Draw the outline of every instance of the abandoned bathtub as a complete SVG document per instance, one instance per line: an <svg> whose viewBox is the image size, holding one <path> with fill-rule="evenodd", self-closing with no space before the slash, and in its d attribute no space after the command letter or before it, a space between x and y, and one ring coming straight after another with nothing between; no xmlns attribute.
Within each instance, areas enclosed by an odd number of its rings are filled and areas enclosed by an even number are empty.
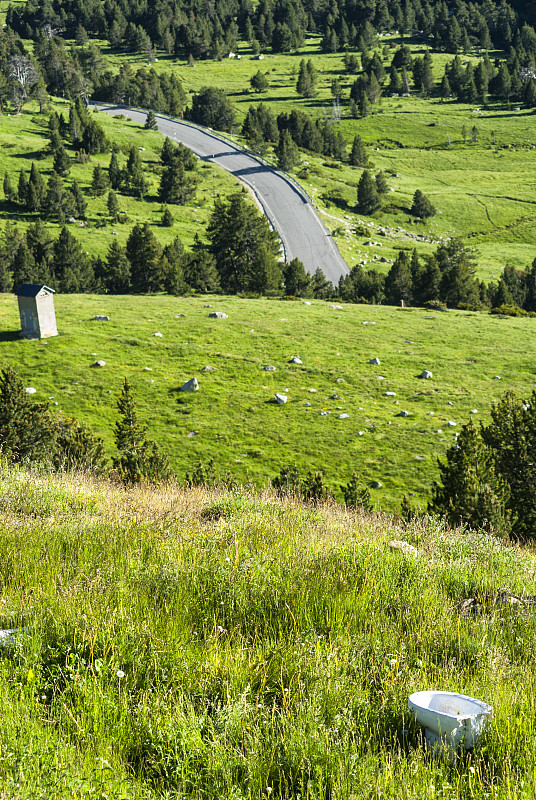
<svg viewBox="0 0 536 800"><path fill-rule="evenodd" d="M424 728L426 742L429 751L435 754L451 758L460 747L469 750L473 748L481 736L492 714L492 706L474 698L457 693L428 690L416 692L409 696L408 703L409 709Z"/></svg>

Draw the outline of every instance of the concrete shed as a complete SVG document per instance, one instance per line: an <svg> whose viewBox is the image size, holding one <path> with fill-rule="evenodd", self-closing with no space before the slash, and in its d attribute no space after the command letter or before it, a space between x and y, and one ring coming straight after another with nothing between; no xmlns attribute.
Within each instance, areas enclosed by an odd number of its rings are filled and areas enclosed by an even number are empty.
<svg viewBox="0 0 536 800"><path fill-rule="evenodd" d="M20 336L24 338L47 338L58 334L55 315L53 295L54 290L42 284L22 284L15 292L18 300L21 328Z"/></svg>

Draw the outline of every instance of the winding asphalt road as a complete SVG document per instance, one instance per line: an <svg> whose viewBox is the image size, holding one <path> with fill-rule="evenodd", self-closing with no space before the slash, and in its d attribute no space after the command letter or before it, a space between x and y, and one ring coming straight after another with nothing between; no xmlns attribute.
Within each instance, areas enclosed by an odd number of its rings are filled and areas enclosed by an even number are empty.
<svg viewBox="0 0 536 800"><path fill-rule="evenodd" d="M157 115L158 130L167 136L183 143L202 159L222 167L251 188L268 218L282 240L287 263L295 257L300 259L311 274L320 266L328 280L337 285L339 278L349 272L347 265L304 191L284 174L210 130L178 120ZM122 113L136 122L144 123L147 112L130 109L125 106L94 103L93 107L110 114Z"/></svg>

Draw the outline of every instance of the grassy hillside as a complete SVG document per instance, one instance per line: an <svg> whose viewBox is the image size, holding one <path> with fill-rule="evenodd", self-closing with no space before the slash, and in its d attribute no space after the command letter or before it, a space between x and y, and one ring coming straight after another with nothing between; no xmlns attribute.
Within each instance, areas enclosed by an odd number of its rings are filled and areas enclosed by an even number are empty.
<svg viewBox="0 0 536 800"><path fill-rule="evenodd" d="M527 397L534 387L536 321L530 318L499 318L481 313L454 311L441 313L412 309L345 305L341 310L321 301L306 303L219 297L194 298L85 296L59 295L55 298L59 337L41 341L23 341L16 338L19 327L16 299L11 295L0 295L2 362L17 368L27 386L34 386L37 400L51 399L59 408L91 423L112 450L115 404L124 376L131 381L141 416L148 423L151 436L163 446L180 478L196 463L214 458L218 470L262 485L284 465L295 462L303 469L321 469L336 493L356 469L367 482L380 481L384 487L373 492L374 502L385 508L396 507L405 491L415 495L414 502L423 504L437 470L436 457L443 454L474 409L476 420L486 420L490 402L510 388ZM201 387L196 394L177 393L176 389L195 374ZM287 405L275 405L274 393L283 391L289 398ZM228 320L208 319L212 309L228 312ZM90 321L95 314L110 315L109 323ZM432 380L418 380L423 368L433 371ZM98 358L107 362L103 369L90 368ZM304 361L302 366L287 363L293 355ZM266 365L277 367L275 372L262 371ZM367 363L378 356L380 367ZM396 416L402 410L410 412L406 418ZM203 372L206 365L217 368L212 372ZM349 419L336 418L346 412Z"/></svg>
<svg viewBox="0 0 536 800"><path fill-rule="evenodd" d="M110 152L92 156L85 164L77 163L75 149L66 147L72 164L65 182L67 186L73 179L78 182L88 204L87 219L69 227L91 255L105 256L109 245L115 238L124 245L133 226L137 223L149 222L153 226L160 242L165 245L178 235L186 247L191 245L196 234L202 235L208 221L216 195L226 196L241 189L240 184L225 171L206 163L200 163L198 171L199 181L196 198L185 206L172 206L170 210L175 220L173 227L167 228L161 225L162 205L158 198L160 153L164 140L162 133L144 130L143 126L121 117L116 119L99 113L99 120L109 141L119 145L118 161L120 168L124 167L131 145L139 148L149 189L143 200L118 192L119 209L127 214L124 224L111 222L107 209L107 191L99 197L92 196L91 186L94 166L100 165L107 171L111 156ZM34 108L19 115L0 115L0 176L7 172L16 191L20 169L28 174L33 160L46 181L53 170L53 158L47 151L48 140L47 115L39 115ZM39 215L25 212L22 207L6 202L2 192L0 204L0 221L11 221L23 228ZM69 104L56 99L51 107L68 118ZM46 225L55 239L62 226L51 222Z"/></svg>
<svg viewBox="0 0 536 800"><path fill-rule="evenodd" d="M486 536L448 531L435 519L403 529L387 518L356 516L331 507L307 507L267 495L184 492L174 487L131 491L74 477L12 471L0 467L1 627L25 629L0 647L0 783L5 796L19 799L105 797L113 800L163 798L301 798L336 800L388 797L427 800L534 798L536 765L534 619L535 559L533 550L503 545ZM421 731L406 710L409 693L426 688L459 691L492 704L493 720L479 749L449 765L428 759ZM415 556L388 549L386 541L403 538L417 548Z"/></svg>
<svg viewBox="0 0 536 800"><path fill-rule="evenodd" d="M332 116L331 80L338 77L343 88L341 129L349 144L358 133L367 144L374 170L393 170L398 176L388 180L393 192L387 197L387 207L372 218L362 218L356 207L356 185L362 170L311 154L304 154L302 166L307 168L308 176L300 178L300 169L294 171L321 211L326 212L324 222L336 232L336 242L350 265L361 260L393 259L401 244L430 252L442 236L458 235L477 248L479 277L495 280L506 263L522 268L531 263L536 253L535 215L531 175L536 167L536 136L532 110L491 103L487 107L416 97L389 97L386 89L381 103L371 107L371 116L357 120L348 117L349 90L356 77L344 71L342 54L319 54L319 37L310 37L297 55L267 54L263 61L252 60L247 46L240 47L241 60L197 61L193 69L186 62L159 54L158 61L149 65L158 72L171 70L182 79L185 89L192 93L209 84L225 89L236 107L239 127L251 103L266 102L275 114L298 108L315 117ZM317 97L310 99L300 98L295 89L300 59L312 59L318 72ZM408 215L413 195L417 187L427 194L441 213L426 222L417 222ZM148 66L142 56L134 54L113 54L103 42L106 64L115 69L126 60L133 68ZM370 223L371 240L378 241L378 228L400 228L404 231L387 231L380 246L363 246L367 238L355 233L355 223ZM270 89L260 95L251 90L249 80L259 69L269 77ZM434 79L439 80L451 55L433 53ZM422 56L426 48L422 45L411 45L413 56ZM478 142L469 142L469 133L475 124L478 131ZM399 38L385 36L381 44L400 44ZM464 126L468 135L466 144L461 136ZM478 63L475 55L463 58ZM388 66L393 51L384 62Z"/></svg>

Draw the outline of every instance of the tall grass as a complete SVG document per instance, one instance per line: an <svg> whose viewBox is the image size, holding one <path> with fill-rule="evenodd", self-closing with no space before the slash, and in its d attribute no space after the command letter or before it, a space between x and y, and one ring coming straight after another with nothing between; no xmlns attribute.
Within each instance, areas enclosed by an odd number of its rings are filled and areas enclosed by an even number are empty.
<svg viewBox="0 0 536 800"><path fill-rule="evenodd" d="M439 519L426 519L403 529L390 517L355 515L334 506L306 506L266 494L189 491L172 486L126 490L81 476L35 474L3 467L0 477L0 535L1 627L25 629L0 653L0 786L8 797L193 798L532 797L536 764L534 618L529 606L507 606L494 602L499 587L518 595L534 593L535 553L481 535L447 530ZM478 696L494 705L493 723L482 748L448 766L428 760L421 733L407 712L407 695L422 687L454 690ZM419 549L414 559L384 546L389 538L404 538ZM460 602L471 596L480 598L482 614L465 617Z"/></svg>

